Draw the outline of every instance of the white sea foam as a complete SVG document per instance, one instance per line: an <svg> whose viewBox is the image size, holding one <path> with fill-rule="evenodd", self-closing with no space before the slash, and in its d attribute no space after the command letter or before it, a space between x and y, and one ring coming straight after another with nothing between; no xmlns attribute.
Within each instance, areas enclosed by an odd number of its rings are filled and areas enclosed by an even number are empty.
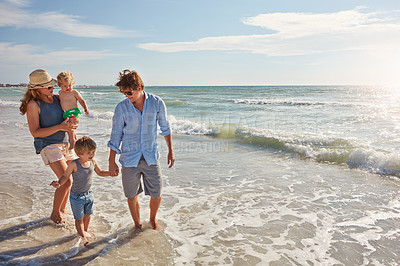
<svg viewBox="0 0 400 266"><path fill-rule="evenodd" d="M91 110L88 116L90 118L106 120L111 120L113 116L114 113L110 111L103 112L101 111L95 111Z"/></svg>
<svg viewBox="0 0 400 266"><path fill-rule="evenodd" d="M173 132L176 134L193 135L207 135L211 133L212 129L209 128L205 125L201 123L195 122L189 120L183 119L176 119L175 116L169 115L168 118L171 127Z"/></svg>
<svg viewBox="0 0 400 266"><path fill-rule="evenodd" d="M321 102L303 101L289 100L275 99L271 99L267 98L265 99L233 99L232 101L237 104L261 105L285 105L300 106L319 105L323 105L326 104Z"/></svg>

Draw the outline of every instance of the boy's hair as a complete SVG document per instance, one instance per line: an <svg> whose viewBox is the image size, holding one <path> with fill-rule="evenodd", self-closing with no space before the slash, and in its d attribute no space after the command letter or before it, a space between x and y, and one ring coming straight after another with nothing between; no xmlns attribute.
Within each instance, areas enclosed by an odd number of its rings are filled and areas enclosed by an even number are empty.
<svg viewBox="0 0 400 266"><path fill-rule="evenodd" d="M75 152L78 156L90 151L95 150L97 146L96 144L91 138L84 136L76 141L74 148Z"/></svg>
<svg viewBox="0 0 400 266"><path fill-rule="evenodd" d="M132 71L128 70L123 70L123 72L120 72L119 75L119 81L114 85L118 87L119 87L120 91L123 92L123 90L129 88L134 89L139 86L140 86L143 90L145 86L141 78L137 72L133 70Z"/></svg>
<svg viewBox="0 0 400 266"><path fill-rule="evenodd" d="M71 72L67 71L63 71L59 73L57 77L58 85L59 86L61 85L62 81L66 81L72 85L75 84L74 78Z"/></svg>

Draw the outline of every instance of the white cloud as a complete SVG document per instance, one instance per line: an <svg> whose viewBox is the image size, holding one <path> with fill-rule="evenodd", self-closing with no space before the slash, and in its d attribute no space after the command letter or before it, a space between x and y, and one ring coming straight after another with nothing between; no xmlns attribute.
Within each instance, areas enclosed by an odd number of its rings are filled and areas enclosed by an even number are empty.
<svg viewBox="0 0 400 266"><path fill-rule="evenodd" d="M150 43L140 44L139 48L163 52L200 51L205 50L243 51L270 56L286 56L311 54L338 51L361 50L374 54L378 50L394 51L400 44L400 27L398 15L394 12L390 14L377 12L361 13L362 8L358 7L352 10L330 13L313 14L307 13L269 13L243 19L243 24L274 30L274 33L262 35L251 35L208 37L192 42L158 43ZM396 19L389 17L391 15L397 15Z"/></svg>
<svg viewBox="0 0 400 266"><path fill-rule="evenodd" d="M26 6L30 5L30 2L32 1L28 0L7 0L4 2L7 2L13 5L22 6Z"/></svg>
<svg viewBox="0 0 400 266"><path fill-rule="evenodd" d="M82 37L107 38L112 37L125 37L137 34L133 31L120 30L111 26L85 23L81 21L81 17L59 13L55 11L42 13L34 13L19 7L19 6L28 4L28 2L23 0L9 0L15 5L11 5L4 3L0 3L0 27L9 26L23 28L36 28L45 29L66 34L71 36Z"/></svg>
<svg viewBox="0 0 400 266"><path fill-rule="evenodd" d="M39 62L41 66L61 65L66 64L76 63L84 61L101 59L113 56L122 56L119 54L113 54L108 51L81 51L77 50L67 49L59 51L42 52L40 47L33 46L28 44L20 45L16 45L12 43L0 42L0 61L3 63L0 65L21 65L36 66Z"/></svg>
<svg viewBox="0 0 400 266"><path fill-rule="evenodd" d="M373 17L378 13L363 13L359 12L360 8L353 9L355 10L342 11L334 13L311 14L307 13L277 13L263 14L253 17L243 19L242 22L247 25L256 26L277 31L279 35L283 36L286 38L295 38L326 33L345 32L349 30L353 30L362 25L373 22L379 22L384 20Z"/></svg>

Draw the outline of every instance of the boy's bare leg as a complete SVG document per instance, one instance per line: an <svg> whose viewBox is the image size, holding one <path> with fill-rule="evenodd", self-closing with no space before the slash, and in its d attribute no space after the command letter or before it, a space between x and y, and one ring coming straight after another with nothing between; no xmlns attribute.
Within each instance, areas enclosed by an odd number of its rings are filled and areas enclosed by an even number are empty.
<svg viewBox="0 0 400 266"><path fill-rule="evenodd" d="M94 234L88 231L88 229L91 217L90 215L84 215L83 220L84 232L86 232L87 233L93 237L94 237Z"/></svg>
<svg viewBox="0 0 400 266"><path fill-rule="evenodd" d="M68 135L70 143L69 148L69 150L72 150L74 147L76 140L77 142L77 137L75 131L68 131Z"/></svg>
<svg viewBox="0 0 400 266"><path fill-rule="evenodd" d="M83 241L84 246L86 246L90 243L89 242L84 233L84 224L83 219L78 219L80 220L75 220L75 225L79 236L81 236Z"/></svg>
<svg viewBox="0 0 400 266"><path fill-rule="evenodd" d="M56 223L61 223L62 221L61 212L64 212L65 210L68 199L71 183L70 181L67 181L64 185L57 189L55 191L54 195L53 208L51 216L51 220L52 220ZM67 167L67 163L63 160L59 161L55 162L48 164L59 179L65 171Z"/></svg>
<svg viewBox="0 0 400 266"><path fill-rule="evenodd" d="M158 228L159 228L159 226L156 220L156 215L161 204L161 197L151 197L150 202L150 222L149 222L151 226L152 226L154 230Z"/></svg>
<svg viewBox="0 0 400 266"><path fill-rule="evenodd" d="M142 225L140 219L140 208L138 200L138 196L135 196L135 197L127 199L128 204L131 215L134 221L135 227L136 229L140 230L142 229Z"/></svg>

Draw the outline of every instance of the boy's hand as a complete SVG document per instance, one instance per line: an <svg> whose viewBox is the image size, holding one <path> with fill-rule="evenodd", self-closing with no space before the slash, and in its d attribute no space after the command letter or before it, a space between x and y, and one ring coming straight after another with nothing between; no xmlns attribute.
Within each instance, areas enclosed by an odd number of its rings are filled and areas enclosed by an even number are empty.
<svg viewBox="0 0 400 266"><path fill-rule="evenodd" d="M53 181L50 185L56 188L59 188L60 186L59 182L57 181Z"/></svg>
<svg viewBox="0 0 400 266"><path fill-rule="evenodd" d="M86 115L89 115L89 109L87 109L84 111Z"/></svg>

